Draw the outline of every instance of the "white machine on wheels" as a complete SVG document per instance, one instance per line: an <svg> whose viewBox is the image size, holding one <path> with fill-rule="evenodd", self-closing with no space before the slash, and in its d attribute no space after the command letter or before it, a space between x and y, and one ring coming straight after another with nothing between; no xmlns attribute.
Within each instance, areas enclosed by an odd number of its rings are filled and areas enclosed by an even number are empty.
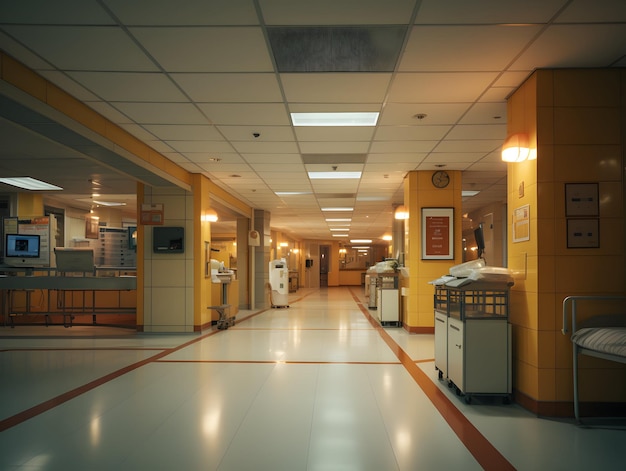
<svg viewBox="0 0 626 471"><path fill-rule="evenodd" d="M280 260L274 260L269 263L269 278L271 290L271 308L280 307L289 307L288 303L289 281L289 272L285 258Z"/></svg>

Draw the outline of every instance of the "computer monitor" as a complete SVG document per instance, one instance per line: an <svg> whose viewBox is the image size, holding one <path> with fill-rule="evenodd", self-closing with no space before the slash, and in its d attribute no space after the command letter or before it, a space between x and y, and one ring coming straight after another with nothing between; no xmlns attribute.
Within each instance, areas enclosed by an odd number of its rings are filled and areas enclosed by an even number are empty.
<svg viewBox="0 0 626 471"><path fill-rule="evenodd" d="M40 258L40 236L33 234L7 234L5 242L5 258L30 259Z"/></svg>
<svg viewBox="0 0 626 471"><path fill-rule="evenodd" d="M477 246L477 256L478 258L482 258L484 253L485 247L484 234L483 229L483 225L482 223L475 229L474 230L474 235Z"/></svg>

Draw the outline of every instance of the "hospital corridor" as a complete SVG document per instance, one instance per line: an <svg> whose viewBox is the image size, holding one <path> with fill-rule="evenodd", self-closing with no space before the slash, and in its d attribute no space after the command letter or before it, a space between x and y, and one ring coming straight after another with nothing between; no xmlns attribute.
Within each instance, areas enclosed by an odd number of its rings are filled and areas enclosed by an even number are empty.
<svg viewBox="0 0 626 471"><path fill-rule="evenodd" d="M187 334L148 334L121 327L76 325L71 327L26 325L0 326L0 469L31 471L328 471L547 470L623 470L626 462L626 427L611 423L593 427L578 427L572 419L541 418L501 398L482 397L467 403L439 377L434 365L433 334L410 334L402 328L380 326L369 310L361 287L304 288L289 296L289 307L238 312L234 327Z"/></svg>

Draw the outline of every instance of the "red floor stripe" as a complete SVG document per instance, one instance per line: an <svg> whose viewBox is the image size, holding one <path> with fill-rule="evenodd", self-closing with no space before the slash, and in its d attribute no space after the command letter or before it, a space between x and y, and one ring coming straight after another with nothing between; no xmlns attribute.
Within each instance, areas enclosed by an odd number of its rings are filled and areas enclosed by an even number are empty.
<svg viewBox="0 0 626 471"><path fill-rule="evenodd" d="M378 332L414 380L427 396L458 437L482 467L486 470L500 471L505 470L515 470L514 466L507 460L453 404L445 395L417 365L409 356L393 339L369 312L354 292L350 289L353 298L361 310L372 325Z"/></svg>
<svg viewBox="0 0 626 471"><path fill-rule="evenodd" d="M162 358L170 354L217 333L220 331L213 331L205 335L200 336L174 348L166 349L151 357L127 366L57 396L7 418L0 420L0 432L7 430L51 409L75 398L123 375Z"/></svg>

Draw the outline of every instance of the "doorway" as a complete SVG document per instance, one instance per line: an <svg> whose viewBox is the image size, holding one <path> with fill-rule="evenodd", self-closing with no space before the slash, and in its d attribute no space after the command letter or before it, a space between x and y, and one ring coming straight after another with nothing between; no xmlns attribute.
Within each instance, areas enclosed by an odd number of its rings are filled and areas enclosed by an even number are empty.
<svg viewBox="0 0 626 471"><path fill-rule="evenodd" d="M330 245L320 245L320 287L328 287L328 275L330 263Z"/></svg>

